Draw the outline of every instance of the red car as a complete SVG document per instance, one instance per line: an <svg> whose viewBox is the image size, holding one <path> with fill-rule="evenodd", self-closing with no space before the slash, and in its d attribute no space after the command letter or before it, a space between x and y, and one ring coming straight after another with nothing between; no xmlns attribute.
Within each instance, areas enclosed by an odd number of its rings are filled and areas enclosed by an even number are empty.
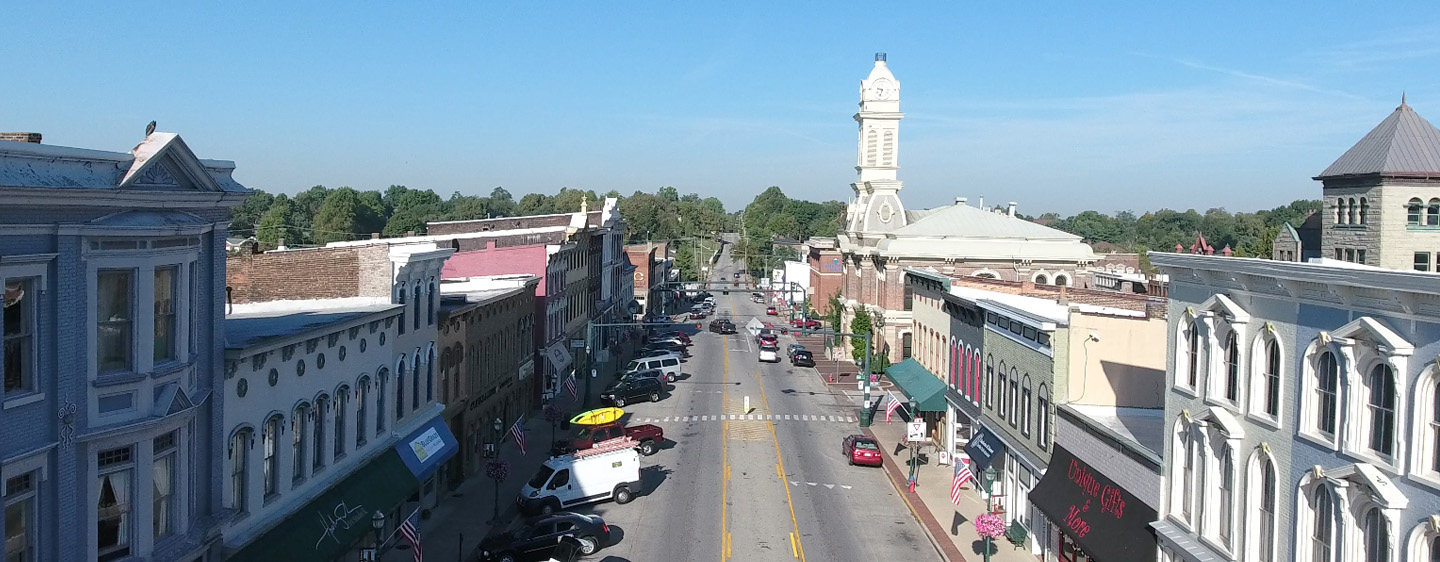
<svg viewBox="0 0 1440 562"><path fill-rule="evenodd" d="M662 334L662 337L673 337L680 340L687 345L693 344L689 335L681 331L673 331Z"/></svg>
<svg viewBox="0 0 1440 562"><path fill-rule="evenodd" d="M845 437L842 441L842 453L851 465L861 464L872 466L882 466L881 452L876 441L863 435L856 434Z"/></svg>
<svg viewBox="0 0 1440 562"><path fill-rule="evenodd" d="M795 318L790 320L790 325L795 328L818 329L821 323L817 320L809 318Z"/></svg>
<svg viewBox="0 0 1440 562"><path fill-rule="evenodd" d="M778 316L778 312L775 306L771 306L766 308L766 315L773 316Z"/></svg>
<svg viewBox="0 0 1440 562"><path fill-rule="evenodd" d="M772 333L770 334L761 334L759 337L759 345L762 347L778 347L778 337Z"/></svg>

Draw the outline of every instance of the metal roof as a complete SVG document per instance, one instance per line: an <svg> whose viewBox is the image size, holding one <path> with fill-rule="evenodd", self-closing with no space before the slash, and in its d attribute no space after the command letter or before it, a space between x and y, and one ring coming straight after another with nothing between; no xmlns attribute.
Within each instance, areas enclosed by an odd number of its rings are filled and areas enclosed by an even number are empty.
<svg viewBox="0 0 1440 562"><path fill-rule="evenodd" d="M1376 175L1400 177L1429 177L1440 176L1440 131L1406 104L1402 96L1402 104L1390 115L1314 179L1321 179L1351 176Z"/></svg>
<svg viewBox="0 0 1440 562"><path fill-rule="evenodd" d="M963 203L931 209L917 220L892 232L897 237L917 237L1040 240L1080 242L1082 237L1005 214L973 207Z"/></svg>

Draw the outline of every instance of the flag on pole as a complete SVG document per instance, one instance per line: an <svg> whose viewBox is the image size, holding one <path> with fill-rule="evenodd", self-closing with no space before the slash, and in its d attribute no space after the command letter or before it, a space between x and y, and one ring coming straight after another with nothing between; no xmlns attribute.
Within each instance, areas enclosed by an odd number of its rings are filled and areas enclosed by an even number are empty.
<svg viewBox="0 0 1440 562"><path fill-rule="evenodd" d="M523 418L520 418L510 429L510 433L514 438L516 443L519 448L522 455L526 454L526 450L525 443L526 443L524 431L522 426Z"/></svg>
<svg viewBox="0 0 1440 562"><path fill-rule="evenodd" d="M574 372L572 371L566 379L564 383L565 388L571 395L573 399L577 398L577 390Z"/></svg>
<svg viewBox="0 0 1440 562"><path fill-rule="evenodd" d="M411 545L412 549L414 562L423 562L423 549L416 524L419 516L419 510L418 508L398 527L398 533Z"/></svg>
<svg viewBox="0 0 1440 562"><path fill-rule="evenodd" d="M962 486L975 478L966 461L956 462L956 468L952 482L950 497L952 504L958 505L960 501Z"/></svg>
<svg viewBox="0 0 1440 562"><path fill-rule="evenodd" d="M900 404L897 398L892 393L886 392L889 399L885 410L887 423L891 423L891 417L894 412L900 408Z"/></svg>

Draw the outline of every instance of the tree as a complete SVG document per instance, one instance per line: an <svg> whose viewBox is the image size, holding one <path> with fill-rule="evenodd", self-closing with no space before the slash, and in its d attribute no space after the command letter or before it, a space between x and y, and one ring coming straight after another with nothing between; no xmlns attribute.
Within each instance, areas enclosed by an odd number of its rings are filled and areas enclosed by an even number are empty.
<svg viewBox="0 0 1440 562"><path fill-rule="evenodd" d="M531 193L523 196L517 205L515 210L516 216L528 216L537 215L554 214L555 212L552 198L543 194L537 193Z"/></svg>
<svg viewBox="0 0 1440 562"><path fill-rule="evenodd" d="M484 219L490 216L490 202L487 198L463 195L456 191L446 203L447 210L442 219L450 221Z"/></svg>
<svg viewBox="0 0 1440 562"><path fill-rule="evenodd" d="M872 333L872 327L871 318L867 308L863 305L857 306L848 331L850 333L859 335ZM852 349L852 358L856 364L862 364L866 356L866 347L867 341L860 337L853 336L850 338Z"/></svg>
<svg viewBox="0 0 1440 562"><path fill-rule="evenodd" d="M241 204L231 209L231 217L230 232L244 236L251 236L255 234L255 228L274 202L275 197L259 189L255 189Z"/></svg>
<svg viewBox="0 0 1440 562"><path fill-rule="evenodd" d="M502 187L497 186L492 191L489 197L489 204L490 212L496 217L504 217L515 216L516 203L511 194Z"/></svg>
<svg viewBox="0 0 1440 562"><path fill-rule="evenodd" d="M323 244L354 239L359 234L357 222L361 211L361 204L358 194L350 187L341 187L330 193L316 214L313 224L312 238L315 243Z"/></svg>
<svg viewBox="0 0 1440 562"><path fill-rule="evenodd" d="M289 198L282 194L275 197L271 206L258 223L256 235L259 241L272 248L278 246L280 240L284 239L287 243L298 243L300 237L297 229L293 223L294 208Z"/></svg>

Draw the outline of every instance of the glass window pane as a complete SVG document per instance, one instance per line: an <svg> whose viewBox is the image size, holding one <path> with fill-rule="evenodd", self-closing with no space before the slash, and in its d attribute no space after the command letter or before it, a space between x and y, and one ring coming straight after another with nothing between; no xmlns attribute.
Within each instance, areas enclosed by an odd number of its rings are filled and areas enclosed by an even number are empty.
<svg viewBox="0 0 1440 562"><path fill-rule="evenodd" d="M156 363L176 358L175 347L175 301L177 276L175 267L166 268L157 268L154 273L154 293L153 297L154 317L154 335L153 358Z"/></svg>
<svg viewBox="0 0 1440 562"><path fill-rule="evenodd" d="M173 533L173 510L174 474L175 454L168 454L155 460L153 467L153 504L152 517L154 537L159 538L168 536Z"/></svg>
<svg viewBox="0 0 1440 562"><path fill-rule="evenodd" d="M126 557L130 554L131 534L130 524L131 478L132 474L130 469L101 475L100 480L100 489L97 507L97 521L96 536L100 562L106 562Z"/></svg>
<svg viewBox="0 0 1440 562"><path fill-rule="evenodd" d="M3 392L8 393L35 391L33 353L36 311L36 294L37 279L31 278L5 279L3 290L3 315L0 320L3 325L3 351L0 356L3 361Z"/></svg>
<svg viewBox="0 0 1440 562"><path fill-rule="evenodd" d="M102 372L132 369L131 354L132 318L133 272L128 270L108 270L99 272L97 291L97 334L98 370Z"/></svg>

